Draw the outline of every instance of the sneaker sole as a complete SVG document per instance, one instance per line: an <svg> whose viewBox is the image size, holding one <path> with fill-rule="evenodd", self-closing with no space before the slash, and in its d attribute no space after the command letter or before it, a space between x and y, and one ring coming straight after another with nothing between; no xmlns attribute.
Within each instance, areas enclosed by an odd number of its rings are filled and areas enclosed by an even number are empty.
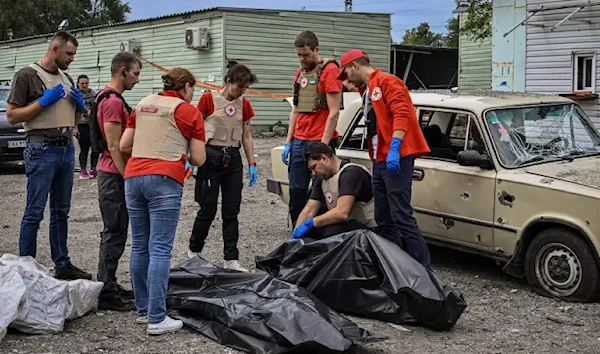
<svg viewBox="0 0 600 354"><path fill-rule="evenodd" d="M176 331L181 329L183 328L183 324L182 324L175 327L166 328L154 329L147 329L147 334L152 335L158 335Z"/></svg>
<svg viewBox="0 0 600 354"><path fill-rule="evenodd" d="M146 318L136 318L135 322L138 324L148 324L148 319Z"/></svg>

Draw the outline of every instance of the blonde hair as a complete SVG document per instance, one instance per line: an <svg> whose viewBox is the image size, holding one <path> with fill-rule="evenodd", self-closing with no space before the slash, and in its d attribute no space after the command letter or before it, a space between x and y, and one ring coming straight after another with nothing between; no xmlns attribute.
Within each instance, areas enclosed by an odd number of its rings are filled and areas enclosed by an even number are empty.
<svg viewBox="0 0 600 354"><path fill-rule="evenodd" d="M164 90L180 91L184 89L187 82L193 87L196 83L196 79L192 73L186 69L182 68L174 68L166 74L162 76L163 82L163 86Z"/></svg>

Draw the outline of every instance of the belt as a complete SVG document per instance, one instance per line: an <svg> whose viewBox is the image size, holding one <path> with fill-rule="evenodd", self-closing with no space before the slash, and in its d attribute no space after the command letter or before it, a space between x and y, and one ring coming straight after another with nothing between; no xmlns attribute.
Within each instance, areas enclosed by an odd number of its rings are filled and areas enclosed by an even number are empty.
<svg viewBox="0 0 600 354"><path fill-rule="evenodd" d="M224 146L212 145L208 145L206 146L216 150L220 150L223 152L234 150L240 151L240 147L232 146Z"/></svg>
<svg viewBox="0 0 600 354"><path fill-rule="evenodd" d="M72 139L68 137L46 138L48 137L38 136L28 136L27 138L27 142L45 143L49 145L62 146L68 146L72 144Z"/></svg>

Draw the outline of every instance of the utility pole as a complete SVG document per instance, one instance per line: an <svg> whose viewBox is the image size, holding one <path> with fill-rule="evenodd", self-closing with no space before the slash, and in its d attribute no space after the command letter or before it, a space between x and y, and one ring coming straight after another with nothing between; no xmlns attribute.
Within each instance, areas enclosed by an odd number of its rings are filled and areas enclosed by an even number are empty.
<svg viewBox="0 0 600 354"><path fill-rule="evenodd" d="M344 0L345 4L345 12L352 12L352 0Z"/></svg>

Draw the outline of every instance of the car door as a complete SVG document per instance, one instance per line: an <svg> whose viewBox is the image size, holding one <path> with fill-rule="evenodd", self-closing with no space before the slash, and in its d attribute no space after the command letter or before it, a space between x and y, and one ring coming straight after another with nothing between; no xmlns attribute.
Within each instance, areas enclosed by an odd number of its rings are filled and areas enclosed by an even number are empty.
<svg viewBox="0 0 600 354"><path fill-rule="evenodd" d="M422 128L433 153L416 160L413 178L412 203L419 226L425 236L431 240L487 250L494 247L493 228L495 185L496 171L483 169L479 167L458 165L457 153L464 150L476 150L487 155L487 149L482 138L480 126L472 113L444 109L419 107L417 111L421 122L425 122L421 116L426 112L428 119Z"/></svg>

